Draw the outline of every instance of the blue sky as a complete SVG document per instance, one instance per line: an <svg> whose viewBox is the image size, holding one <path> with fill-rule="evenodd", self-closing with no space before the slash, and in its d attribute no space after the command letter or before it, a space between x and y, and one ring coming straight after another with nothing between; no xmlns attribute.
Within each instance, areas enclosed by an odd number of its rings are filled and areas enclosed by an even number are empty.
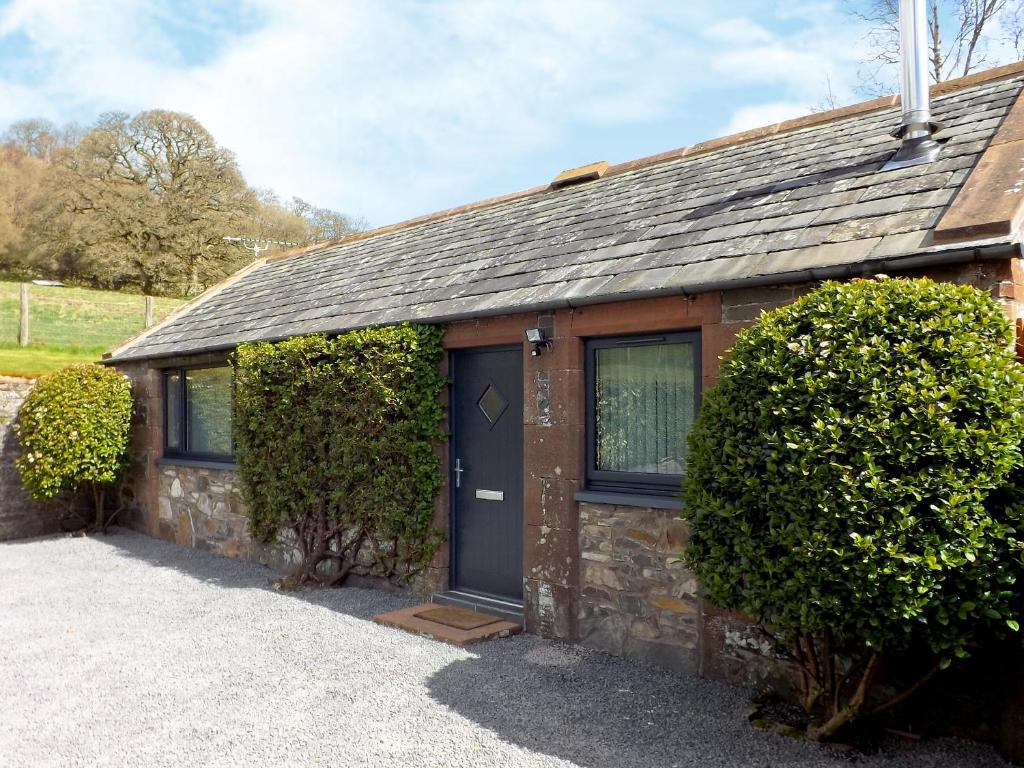
<svg viewBox="0 0 1024 768"><path fill-rule="evenodd" d="M824 99L827 77L839 102L856 101L857 63L864 53L864 31L834 2L819 0L700 2L684 0L419 0L253 0L155 3L142 0L12 0L0 4L0 126L32 115L87 124L103 111L163 108L192 113L235 155L250 183L361 216L374 226L547 182L560 170L597 160L624 161L807 112Z"/></svg>

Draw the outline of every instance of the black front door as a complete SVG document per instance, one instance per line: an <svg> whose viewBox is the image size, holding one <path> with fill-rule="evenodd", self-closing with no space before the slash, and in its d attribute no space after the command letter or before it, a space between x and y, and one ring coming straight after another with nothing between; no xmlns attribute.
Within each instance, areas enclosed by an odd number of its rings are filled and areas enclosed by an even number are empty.
<svg viewBox="0 0 1024 768"><path fill-rule="evenodd" d="M451 459L453 506L452 535L452 585L454 589L518 601L522 599L523 478L523 412L522 350L516 348L457 351L453 357L452 439Z"/></svg>

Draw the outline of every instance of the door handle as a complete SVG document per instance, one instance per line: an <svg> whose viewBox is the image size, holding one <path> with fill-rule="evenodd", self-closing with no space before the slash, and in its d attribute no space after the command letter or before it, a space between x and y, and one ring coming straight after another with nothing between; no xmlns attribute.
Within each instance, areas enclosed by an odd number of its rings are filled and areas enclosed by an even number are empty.
<svg viewBox="0 0 1024 768"><path fill-rule="evenodd" d="M455 475L455 487L457 488L461 487L461 475L464 470L461 466L461 462L460 458L456 458L454 467L453 472Z"/></svg>

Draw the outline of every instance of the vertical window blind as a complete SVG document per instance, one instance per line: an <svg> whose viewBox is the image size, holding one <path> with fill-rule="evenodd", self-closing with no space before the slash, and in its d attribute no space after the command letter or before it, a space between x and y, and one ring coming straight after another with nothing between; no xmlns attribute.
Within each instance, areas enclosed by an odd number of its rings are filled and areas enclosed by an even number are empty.
<svg viewBox="0 0 1024 768"><path fill-rule="evenodd" d="M588 379L590 411L588 415L588 485L611 484L642 492L651 490L674 491L685 470L688 436L699 408L699 344L695 334L671 334L664 337L637 339L601 339L590 342Z"/></svg>

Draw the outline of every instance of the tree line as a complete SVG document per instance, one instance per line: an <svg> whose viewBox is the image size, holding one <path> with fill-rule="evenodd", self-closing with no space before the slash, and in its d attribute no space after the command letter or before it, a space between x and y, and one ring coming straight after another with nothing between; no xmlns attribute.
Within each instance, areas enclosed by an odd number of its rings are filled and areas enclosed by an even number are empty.
<svg viewBox="0 0 1024 768"><path fill-rule="evenodd" d="M44 119L25 119L10 125L0 137L0 272L62 280L103 288L138 290L155 295L194 295L256 258L252 245L280 249L333 239L363 227L359 220L296 198L284 202L272 191L248 186L232 153L220 145L199 121L189 115L153 109L133 116L118 112L104 114L88 129L73 125L58 127Z"/></svg>

